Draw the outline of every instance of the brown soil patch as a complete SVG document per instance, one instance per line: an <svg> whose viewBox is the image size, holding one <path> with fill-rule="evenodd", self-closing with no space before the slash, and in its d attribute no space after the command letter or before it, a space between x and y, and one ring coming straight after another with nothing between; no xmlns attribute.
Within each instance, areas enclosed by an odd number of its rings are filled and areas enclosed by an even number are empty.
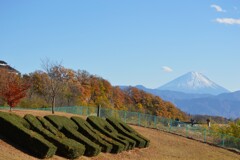
<svg viewBox="0 0 240 160"><path fill-rule="evenodd" d="M174 135L153 129L143 128L144 127L131 126L134 128L140 133L146 137L149 138L151 142L149 147L144 149L136 149L129 151L125 151L119 154L100 153L98 156L90 158L83 156L77 160L136 160L205 160L203 159L210 160L240 160L240 155L221 148L216 147L175 135ZM0 150L1 148L0 156L0 160L35 160L38 158L33 157L18 149L5 142L3 137L0 136ZM42 111L30 111L16 110L12 112L22 116L26 114L30 113L34 115L42 116L51 114L50 112ZM67 117L76 116L75 114L71 114L56 112L56 115L62 115ZM57 156L55 156L49 160L64 160L64 158Z"/></svg>

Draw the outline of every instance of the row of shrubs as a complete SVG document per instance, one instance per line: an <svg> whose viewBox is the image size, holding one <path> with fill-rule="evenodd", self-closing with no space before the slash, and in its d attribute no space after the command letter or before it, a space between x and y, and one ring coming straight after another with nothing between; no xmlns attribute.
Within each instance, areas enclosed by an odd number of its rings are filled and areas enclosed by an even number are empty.
<svg viewBox="0 0 240 160"><path fill-rule="evenodd" d="M40 158L47 158L52 157L55 153L57 149L58 148L48 141L41 135L31 130L30 131L30 126L27 121L26 121L20 117L14 114L10 114L2 112L0 112L0 125L1 131L0 129L0 134L4 136L13 142L19 145L20 146L25 147L31 152L35 155Z"/></svg>
<svg viewBox="0 0 240 160"><path fill-rule="evenodd" d="M22 118L15 114L3 112L0 112L0 133L2 135L18 145L27 149L39 158L48 158L56 154L69 159L77 158L83 155L90 157L98 155L100 152L111 153L119 153L123 151L132 149L136 147L140 148L149 147L149 140L138 133L132 128L123 122L119 120L112 118L103 119L98 117L90 116L85 120L79 117L74 116L69 118L63 116L51 115L41 117L28 114Z"/></svg>

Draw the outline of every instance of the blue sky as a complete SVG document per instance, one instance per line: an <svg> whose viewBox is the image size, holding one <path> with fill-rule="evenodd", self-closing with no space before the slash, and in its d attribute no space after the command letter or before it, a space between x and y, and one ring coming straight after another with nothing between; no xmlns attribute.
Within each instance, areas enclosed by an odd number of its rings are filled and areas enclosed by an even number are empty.
<svg viewBox="0 0 240 160"><path fill-rule="evenodd" d="M177 77L190 71L199 71L217 83L232 91L240 90L240 0L200 0L196 1L190 0L122 0L43 0L39 1L33 0L0 0L0 59L4 60L23 73L29 73L41 69L41 59L49 58L53 61L61 61L64 66L75 70L79 69L86 70L92 74L98 75L108 80L114 85L134 85L141 84L150 88L156 88L170 81Z"/></svg>

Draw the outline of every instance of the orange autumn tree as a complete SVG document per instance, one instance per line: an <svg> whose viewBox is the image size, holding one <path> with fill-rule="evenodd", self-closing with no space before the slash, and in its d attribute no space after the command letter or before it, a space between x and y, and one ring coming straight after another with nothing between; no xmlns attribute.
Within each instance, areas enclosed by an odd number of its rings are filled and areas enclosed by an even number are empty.
<svg viewBox="0 0 240 160"><path fill-rule="evenodd" d="M21 77L18 73L9 71L10 70L4 69L0 69L0 95L3 99L10 107L10 112L14 106L15 107L18 104L22 98L26 97L27 91L29 89L30 85L27 81L22 78Z"/></svg>

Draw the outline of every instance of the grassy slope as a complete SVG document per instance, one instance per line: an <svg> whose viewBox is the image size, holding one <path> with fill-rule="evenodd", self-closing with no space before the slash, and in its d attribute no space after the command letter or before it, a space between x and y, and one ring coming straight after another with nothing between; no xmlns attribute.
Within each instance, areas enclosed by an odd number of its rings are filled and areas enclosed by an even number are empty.
<svg viewBox="0 0 240 160"><path fill-rule="evenodd" d="M217 160L221 159L228 160L240 160L240 155L231 152L226 150L198 142L181 137L151 129L133 126L138 132L147 137L151 140L150 147L143 149L135 149L130 151L126 151L116 155L107 153L101 153L97 156L92 158L84 157L79 158L79 160L104 160L108 159L115 160L176 160L174 159L183 160L201 160L206 159ZM1 149L0 156L0 160L7 160L5 159L12 160L33 160L37 159L21 151L13 147L2 140L2 137L0 137L0 143ZM29 113L36 115L44 116L50 112L39 111L35 112L29 111L12 111L15 113L22 115ZM50 160L62 160L65 158L55 156ZM60 113L55 113L59 115L64 115L69 117L73 115L70 114Z"/></svg>

